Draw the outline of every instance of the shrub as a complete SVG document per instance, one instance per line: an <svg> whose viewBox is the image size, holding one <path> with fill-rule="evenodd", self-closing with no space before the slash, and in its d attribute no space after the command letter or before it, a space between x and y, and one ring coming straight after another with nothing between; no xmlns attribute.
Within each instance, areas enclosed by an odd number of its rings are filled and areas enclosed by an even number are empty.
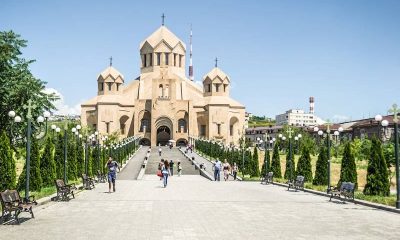
<svg viewBox="0 0 400 240"><path fill-rule="evenodd" d="M327 185L328 183L328 176L327 172L328 162L327 150L326 147L320 147L320 151L316 164L315 176L313 182L314 185Z"/></svg>
<svg viewBox="0 0 400 240"><path fill-rule="evenodd" d="M56 176L56 167L53 154L54 150L54 146L51 138L47 136L45 148L40 161L40 172L42 179L43 187L51 186L54 185L54 180Z"/></svg>
<svg viewBox="0 0 400 240"><path fill-rule="evenodd" d="M279 145L275 143L272 158L271 166L271 170L276 178L282 178L281 167L279 151Z"/></svg>
<svg viewBox="0 0 400 240"><path fill-rule="evenodd" d="M42 180L40 172L40 151L38 143L34 138L32 138L31 143L32 143L31 147L30 164L30 181L29 183L30 187L30 191L40 191L41 189L42 184ZM18 190L22 190L25 188L26 182L26 162L25 165L21 174L19 177L18 184Z"/></svg>
<svg viewBox="0 0 400 240"><path fill-rule="evenodd" d="M342 181L343 182L351 182L355 184L355 188L356 190L358 185L357 178L357 173L355 159L354 153L351 145L348 141L345 145L341 166L340 178L338 184L339 187Z"/></svg>
<svg viewBox="0 0 400 240"><path fill-rule="evenodd" d="M311 182L312 180L312 171L311 162L310 151L308 147L304 146L302 149L302 155L301 155L297 164L297 169L296 174L304 176L305 181L307 182Z"/></svg>

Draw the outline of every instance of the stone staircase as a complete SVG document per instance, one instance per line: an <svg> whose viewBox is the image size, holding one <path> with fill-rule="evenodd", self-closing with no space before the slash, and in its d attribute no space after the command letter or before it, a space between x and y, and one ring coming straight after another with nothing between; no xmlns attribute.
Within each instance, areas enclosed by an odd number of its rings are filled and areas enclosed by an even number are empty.
<svg viewBox="0 0 400 240"><path fill-rule="evenodd" d="M146 169L145 174L156 174L158 167L158 165L161 160L161 159L165 159L169 161L173 159L174 165L174 175L177 175L177 164L179 160L181 162L182 170L182 175L199 175L199 170L195 170L194 164L193 166L190 161L186 159L186 157L176 148L169 149L168 147L161 147L162 149L162 154L160 157L158 151L159 147L153 147L151 150L150 158L149 158Z"/></svg>

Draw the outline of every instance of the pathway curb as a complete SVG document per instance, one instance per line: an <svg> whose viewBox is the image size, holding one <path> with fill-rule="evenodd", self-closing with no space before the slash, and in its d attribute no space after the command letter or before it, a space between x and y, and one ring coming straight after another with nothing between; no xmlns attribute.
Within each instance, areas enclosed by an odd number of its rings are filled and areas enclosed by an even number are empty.
<svg viewBox="0 0 400 240"><path fill-rule="evenodd" d="M200 168L200 166L196 161L192 161L192 160L187 154L183 153L185 152L181 149L178 150L191 162L195 165L195 168L199 169L199 174L204 177L208 179L209 180L214 181L214 180L213 176L206 171Z"/></svg>
<svg viewBox="0 0 400 240"><path fill-rule="evenodd" d="M389 211L395 213L400 214L400 209L396 209L395 207L391 207L386 205L375 203L370 202L362 200L356 199L354 199L354 201L342 198L339 200L342 200L346 202L353 203L365 206L382 210ZM304 192L310 193L330 198L331 195L324 192L322 192L314 190L304 188ZM274 182L271 184L287 188L288 186L288 184ZM334 198L337 199L339 198Z"/></svg>

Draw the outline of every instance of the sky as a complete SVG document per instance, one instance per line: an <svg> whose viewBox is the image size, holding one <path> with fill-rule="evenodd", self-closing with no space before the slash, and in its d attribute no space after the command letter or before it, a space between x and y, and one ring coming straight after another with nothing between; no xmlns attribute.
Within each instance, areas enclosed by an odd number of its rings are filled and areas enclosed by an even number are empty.
<svg viewBox="0 0 400 240"><path fill-rule="evenodd" d="M246 106L246 110L256 115L272 117L293 108L309 110L308 98L314 95L316 116L338 122L383 114L396 102L400 105L400 1L350 0L324 1L320 0L274 1L217 1L213 0L191 1L104 1L100 0L82 1L20 1L2 0L0 7L0 31L12 30L28 41L28 47L23 50L23 58L37 60L30 68L35 76L47 82L48 90L59 92L63 99L57 105L62 113L79 113L80 104L96 95L98 74L109 65L109 56L113 56L113 66L125 76L125 84L134 80L140 73L139 43L160 27L162 13L166 14L165 25L188 45L191 24L193 28L193 57L195 81L201 83L203 76L214 67L214 58L219 58L218 66L231 77L231 96Z"/></svg>

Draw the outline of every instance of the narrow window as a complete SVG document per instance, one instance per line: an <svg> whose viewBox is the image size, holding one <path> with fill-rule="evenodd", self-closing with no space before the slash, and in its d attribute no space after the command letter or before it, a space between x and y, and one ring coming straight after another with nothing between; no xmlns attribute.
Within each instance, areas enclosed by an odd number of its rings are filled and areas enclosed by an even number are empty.
<svg viewBox="0 0 400 240"><path fill-rule="evenodd" d="M176 59L177 55L178 54L174 53L174 61L173 59L174 63L173 61L174 66L176 66Z"/></svg>
<svg viewBox="0 0 400 240"><path fill-rule="evenodd" d="M233 136L233 125L230 125L230 136Z"/></svg>
<svg viewBox="0 0 400 240"><path fill-rule="evenodd" d="M149 66L153 66L153 56L151 52L149 55Z"/></svg>
<svg viewBox="0 0 400 240"><path fill-rule="evenodd" d="M108 135L109 131L109 122L106 122L106 132Z"/></svg>
<svg viewBox="0 0 400 240"><path fill-rule="evenodd" d="M227 84L222 85L224 86L224 92L226 92L226 88Z"/></svg>
<svg viewBox="0 0 400 240"><path fill-rule="evenodd" d="M211 92L211 84L208 84L208 87L207 92Z"/></svg>
<svg viewBox="0 0 400 240"><path fill-rule="evenodd" d="M169 53L165 53L165 65L169 65Z"/></svg>
<svg viewBox="0 0 400 240"><path fill-rule="evenodd" d="M219 136L221 134L220 129L221 131L220 127L221 129L221 124L217 124L217 132Z"/></svg>
<svg viewBox="0 0 400 240"><path fill-rule="evenodd" d="M104 91L104 83L100 82L102 83L99 83L99 91Z"/></svg>
<svg viewBox="0 0 400 240"><path fill-rule="evenodd" d="M201 125L200 128L200 135L202 136L206 136L206 125Z"/></svg>
<svg viewBox="0 0 400 240"><path fill-rule="evenodd" d="M120 127L121 134L125 134L125 125L126 124L122 123L121 122Z"/></svg>
<svg viewBox="0 0 400 240"><path fill-rule="evenodd" d="M182 67L182 59L183 55L179 55L179 67Z"/></svg>
<svg viewBox="0 0 400 240"><path fill-rule="evenodd" d="M117 83L117 91L119 91L119 86L122 84L118 83Z"/></svg>
<svg viewBox="0 0 400 240"><path fill-rule="evenodd" d="M111 88L112 86L110 82L107 82L108 87L108 91L111 91Z"/></svg>
<svg viewBox="0 0 400 240"><path fill-rule="evenodd" d="M219 91L220 84L215 84L216 90L216 92L220 92Z"/></svg>
<svg viewBox="0 0 400 240"><path fill-rule="evenodd" d="M144 56L143 62L143 66L146 67L147 67L147 54L142 55Z"/></svg>
<svg viewBox="0 0 400 240"><path fill-rule="evenodd" d="M156 53L157 55L157 66L160 66L161 62L161 53Z"/></svg>

